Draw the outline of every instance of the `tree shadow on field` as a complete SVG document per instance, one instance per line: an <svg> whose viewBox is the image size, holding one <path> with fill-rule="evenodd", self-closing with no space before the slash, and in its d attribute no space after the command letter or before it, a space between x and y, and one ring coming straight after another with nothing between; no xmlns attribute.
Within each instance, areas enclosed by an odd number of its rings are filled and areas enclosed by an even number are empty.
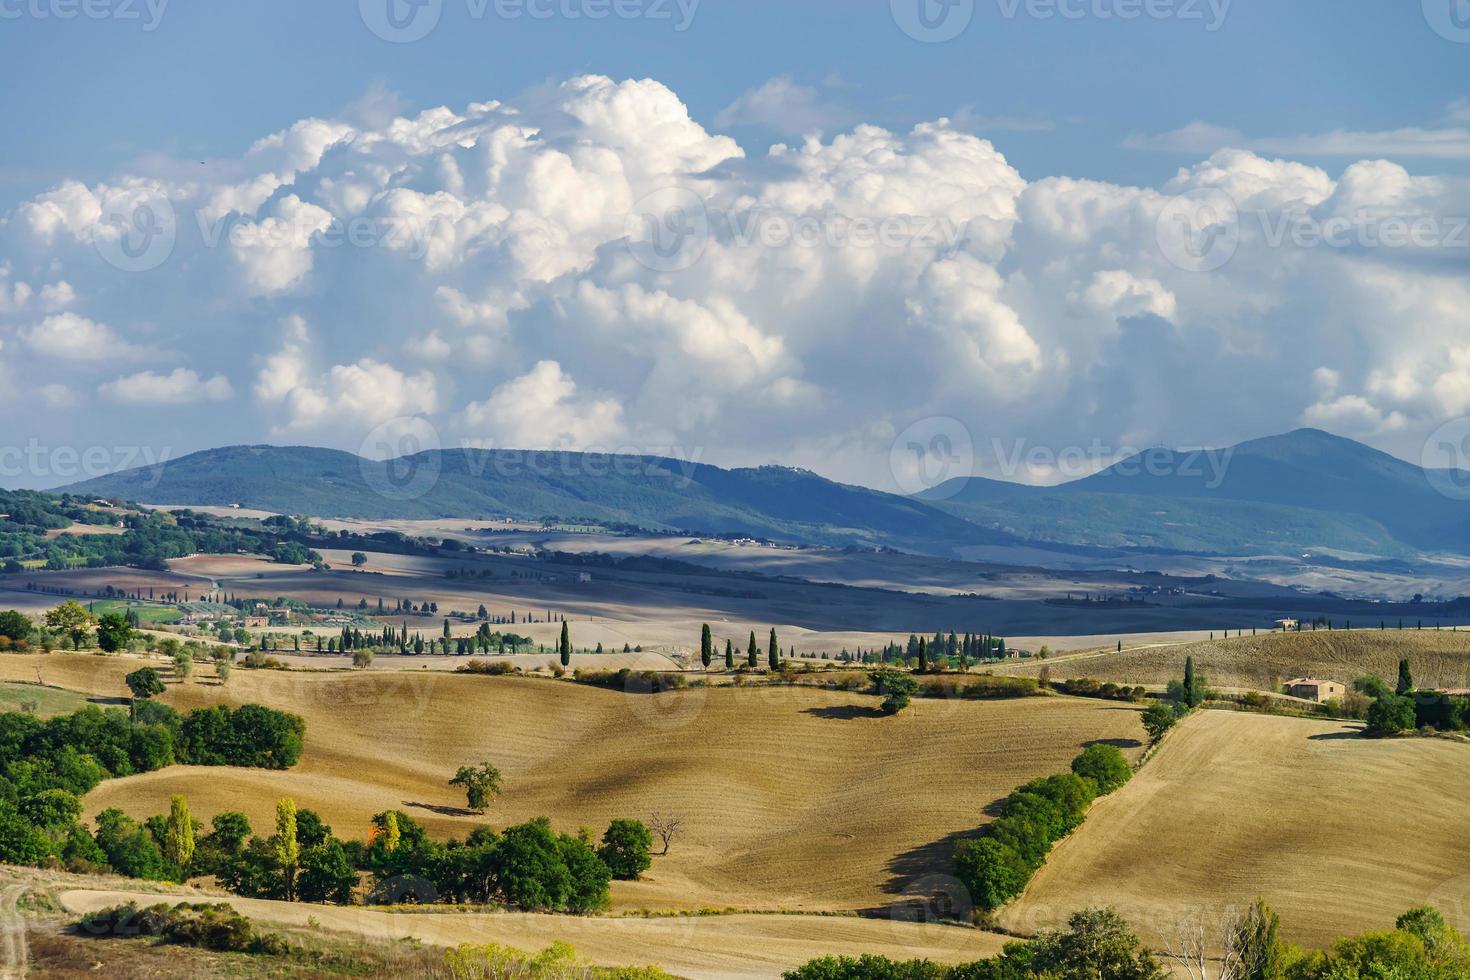
<svg viewBox="0 0 1470 980"><path fill-rule="evenodd" d="M1341 731L1339 732L1321 733L1309 736L1307 740L1316 741L1330 741L1347 740L1358 741L1369 740L1367 736L1361 731Z"/></svg>
<svg viewBox="0 0 1470 980"><path fill-rule="evenodd" d="M830 720L848 720L881 718L887 717L884 712L877 708L863 705L834 705L830 706L811 707L803 709L803 713Z"/></svg>
<svg viewBox="0 0 1470 980"><path fill-rule="evenodd" d="M85 698L89 704L106 706L128 707L130 698L125 697L98 696Z"/></svg>
<svg viewBox="0 0 1470 980"><path fill-rule="evenodd" d="M950 893L955 888L953 854L957 843L962 839L975 836L978 831L958 831L896 855L885 865L890 877L881 888L886 893L904 898L888 906L864 910L863 914L890 916L903 919L906 908L920 918L925 916L924 910L936 896Z"/></svg>
<svg viewBox="0 0 1470 980"><path fill-rule="evenodd" d="M1121 750L1135 749L1143 747L1143 743L1137 739L1121 738L1114 738L1112 739L1099 739L1088 741L1083 743L1083 748L1088 748L1099 745L1103 745L1112 746Z"/></svg>
<svg viewBox="0 0 1470 980"><path fill-rule="evenodd" d="M481 816L475 811L465 807L448 806L431 804L415 801L403 801L402 805L409 808L423 809L442 816Z"/></svg>

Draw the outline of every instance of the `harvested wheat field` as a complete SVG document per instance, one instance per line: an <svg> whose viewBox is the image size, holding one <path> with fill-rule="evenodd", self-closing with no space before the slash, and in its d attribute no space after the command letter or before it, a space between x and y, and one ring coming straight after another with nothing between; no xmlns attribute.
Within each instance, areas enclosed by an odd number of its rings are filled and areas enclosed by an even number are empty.
<svg viewBox="0 0 1470 980"><path fill-rule="evenodd" d="M998 955L1005 938L971 928L847 916L760 915L748 914L651 918L585 917L517 913L391 912L355 907L329 907L227 897L224 901L266 928L306 929L310 917L324 933L373 940L415 939L427 945L449 947L464 943L497 943L535 952L557 941L571 943L582 957L604 965L655 964L679 976L710 978L771 978L810 959L838 951L845 955L876 954L902 959L921 957L943 962L967 962ZM145 904L160 901L161 896L127 890L78 889L62 892L61 904L70 913L84 913L130 901ZM167 900L188 900L187 894Z"/></svg>
<svg viewBox="0 0 1470 980"><path fill-rule="evenodd" d="M1134 650L1112 651L1008 667L1006 672L1030 675L1047 665L1053 678L1085 677L1122 683L1160 685L1181 677L1185 660L1191 656L1211 687L1274 690L1285 680L1300 677L1315 677L1351 684L1355 678L1372 673L1393 682L1401 659L1409 659L1416 683L1429 688L1470 688L1470 630L1353 630L1277 633L1147 647Z"/></svg>
<svg viewBox="0 0 1470 980"><path fill-rule="evenodd" d="M420 672L321 673L236 670L227 688L197 680L171 687L164 700L181 709L217 702L256 702L301 713L307 720L307 743L300 765L286 772L178 767L102 784L85 801L89 815L115 805L138 817L167 811L170 795L183 793L201 820L227 808L244 810L257 828L269 827L278 796L318 811L340 834L366 836L373 812L400 807L438 834L464 834L479 822L502 825L545 814L561 829L602 828L614 817L674 813L685 820L669 856L657 858L647 880L614 886L616 907L847 910L887 908L906 895L942 890L954 838L983 824L987 805L1033 777L1063 770L1088 741L1111 739L1135 752L1142 733L1135 708L1060 697L991 702L918 699L899 717L880 716L872 696L796 687L698 688L658 695L631 694L562 681ZM0 668L24 672L26 661L44 660L49 681L68 676L80 690L120 690L122 674L138 664L126 657L0 657ZM462 811L463 797L446 782L458 766L484 759L503 769L507 791L483 818Z"/></svg>
<svg viewBox="0 0 1470 980"><path fill-rule="evenodd" d="M1079 832L1059 846L1021 899L999 917L1003 926L1026 932L1062 923L1071 910L1090 905L1115 905L1150 943L1163 947L1179 937L1179 922L1193 918L1217 925L1227 910L1263 896L1280 912L1288 939L1310 946L1322 946L1341 935L1388 927L1408 908L1431 902L1461 928L1470 927L1470 836L1464 832L1464 815L1470 807L1470 745L1445 739L1415 738L1380 740L1361 738L1356 725L1208 710L1189 719L1165 741L1157 755L1127 787L1096 805Z"/></svg>

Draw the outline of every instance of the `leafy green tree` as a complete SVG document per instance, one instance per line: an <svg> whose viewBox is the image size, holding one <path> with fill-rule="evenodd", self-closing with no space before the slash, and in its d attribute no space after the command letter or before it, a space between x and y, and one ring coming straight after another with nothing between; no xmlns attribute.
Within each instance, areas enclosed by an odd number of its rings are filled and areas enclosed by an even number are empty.
<svg viewBox="0 0 1470 980"><path fill-rule="evenodd" d="M33 631L33 627L29 618L23 613L13 610L0 612L0 636L16 642L28 640Z"/></svg>
<svg viewBox="0 0 1470 980"><path fill-rule="evenodd" d="M637 819L614 819L603 835L599 856L608 867L613 877L622 880L637 880L651 865L652 834L647 826Z"/></svg>
<svg viewBox="0 0 1470 980"><path fill-rule="evenodd" d="M1099 743L1087 747L1072 763L1071 768L1075 774L1092 782L1098 796L1108 795L1125 785L1132 777L1132 769L1120 750L1115 746Z"/></svg>
<svg viewBox="0 0 1470 980"><path fill-rule="evenodd" d="M84 646L97 621L88 610L74 600L67 600L57 607L45 613L44 620L48 629L67 636L78 649Z"/></svg>
<svg viewBox="0 0 1470 980"><path fill-rule="evenodd" d="M1197 676L1193 656L1188 656L1186 661L1183 685L1183 699L1186 706L1191 709L1198 707L1204 701L1204 689L1203 680Z"/></svg>
<svg viewBox="0 0 1470 980"><path fill-rule="evenodd" d="M1417 721L1417 714L1413 700L1407 697L1395 695L1384 695L1373 702L1368 709L1366 721L1368 733L1376 735L1393 735L1415 728Z"/></svg>
<svg viewBox="0 0 1470 980"><path fill-rule="evenodd" d="M272 839L273 853L283 879L285 900L293 902L296 898L296 879L299 868L300 846L297 838L296 805L292 799L284 798L278 801L276 809L276 833Z"/></svg>
<svg viewBox="0 0 1470 980"><path fill-rule="evenodd" d="M1412 692L1415 688L1408 659L1402 659L1399 663L1396 693L1400 696L1404 696Z"/></svg>
<svg viewBox="0 0 1470 980"><path fill-rule="evenodd" d="M1286 965L1294 954L1280 936L1280 919L1263 899L1257 898L1251 906L1231 921L1227 926L1226 945L1227 961L1234 964L1237 980L1281 980L1285 974Z"/></svg>
<svg viewBox="0 0 1470 980"><path fill-rule="evenodd" d="M992 910L999 908L1022 891L1030 877L1031 868L1014 848L994 837L962 839L956 846L954 855L955 875L969 892L977 908Z"/></svg>
<svg viewBox="0 0 1470 980"><path fill-rule="evenodd" d="M912 697L918 692L918 683L913 677L905 673L885 667L868 673L869 679L874 685L875 693L885 698L880 708L884 713L891 715L896 714L908 706Z"/></svg>
<svg viewBox="0 0 1470 980"><path fill-rule="evenodd" d="M1175 710L1166 704L1154 704L1145 710L1141 716L1143 725L1151 741L1157 743L1178 721L1178 716Z"/></svg>
<svg viewBox="0 0 1470 980"><path fill-rule="evenodd" d="M44 832L18 811L15 805L7 801L0 800L0 862L17 865L39 865L55 852L55 844Z"/></svg>
<svg viewBox="0 0 1470 980"><path fill-rule="evenodd" d="M126 648L135 636L135 632L126 615L119 613L107 613L100 617L97 624L97 640L99 648L105 652L117 652Z"/></svg>
<svg viewBox="0 0 1470 980"><path fill-rule="evenodd" d="M299 897L302 902L351 904L358 876L348 859L346 851L341 842L332 836L323 842L302 851L300 860L301 868L297 883Z"/></svg>
<svg viewBox="0 0 1470 980"><path fill-rule="evenodd" d="M463 788L466 794L468 808L483 814L490 800L500 795L502 791L502 774L496 767L487 762L483 762L478 766L462 766L448 784Z"/></svg>
<svg viewBox="0 0 1470 980"><path fill-rule="evenodd" d="M116 808L109 808L99 813L96 819L98 826L96 842L106 856L107 862L116 873L129 877L162 880L167 879L167 866L160 847L151 833Z"/></svg>
<svg viewBox="0 0 1470 980"><path fill-rule="evenodd" d="M1111 980L1165 980L1167 975L1117 912L1112 909L1088 909L1072 914L1066 931L1044 932L1029 944L1031 970L1037 975L1070 978L1096 977Z"/></svg>
<svg viewBox="0 0 1470 980"><path fill-rule="evenodd" d="M352 565L359 568L364 566L367 562L367 555L361 552L353 552L350 559Z"/></svg>
<svg viewBox="0 0 1470 980"><path fill-rule="evenodd" d="M171 799L170 812L167 820L163 845L164 858L177 868L183 877L187 879L189 867L196 847L194 825L186 799L181 795L174 795Z"/></svg>

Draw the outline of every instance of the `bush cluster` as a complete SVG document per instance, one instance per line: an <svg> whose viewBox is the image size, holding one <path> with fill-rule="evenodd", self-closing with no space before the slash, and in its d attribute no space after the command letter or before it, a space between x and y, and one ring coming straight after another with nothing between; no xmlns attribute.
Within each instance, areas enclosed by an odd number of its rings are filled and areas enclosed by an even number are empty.
<svg viewBox="0 0 1470 980"><path fill-rule="evenodd" d="M1077 829L1095 798L1119 788L1131 777L1131 769L1120 751L1114 746L1099 744L1091 746L1073 762L1071 772L1045 777L1023 785L1000 803L1000 817L984 827L978 837L961 840L955 848L956 875L969 891L977 908L992 911L1019 894L1044 862L1054 844Z"/></svg>
<svg viewBox="0 0 1470 980"><path fill-rule="evenodd" d="M131 902L87 914L80 920L79 929L87 935L97 938L155 937L167 942L219 952L234 952L279 955L288 951L287 943L278 935L258 932L250 921L225 903L182 903L172 906L162 903L142 908Z"/></svg>

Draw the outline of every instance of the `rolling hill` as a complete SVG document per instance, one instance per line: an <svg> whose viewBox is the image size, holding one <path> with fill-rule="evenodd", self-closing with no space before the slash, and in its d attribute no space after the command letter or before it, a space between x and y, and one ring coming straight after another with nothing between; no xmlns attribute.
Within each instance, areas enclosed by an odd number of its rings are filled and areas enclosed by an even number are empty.
<svg viewBox="0 0 1470 980"><path fill-rule="evenodd" d="M555 517L656 530L745 535L826 545L883 545L943 555L976 545L1029 543L1069 549L1137 549L1202 554L1291 554L1320 549L1384 558L1408 558L1424 552L1470 553L1470 503L1440 493L1441 476L1374 449L1318 430L1304 429L1206 453L1152 449L1083 479L1053 487L1035 487L975 477L959 478L911 498L833 482L809 471L773 466L730 470L658 457L466 449L428 452L384 462L316 448L255 446L206 450L153 468L121 472L64 488L70 492L157 504L228 505L325 517L422 519L494 516L530 520Z"/></svg>
<svg viewBox="0 0 1470 980"><path fill-rule="evenodd" d="M1197 553L1284 552L1321 548L1398 558L1419 551L1470 552L1470 504L1440 493L1433 473L1357 442L1318 430L1302 429L1208 453L1159 449L1139 453L1089 477L1053 487L1037 488L977 478L957 478L919 496L941 509L998 532L1030 540L1079 546L1150 548Z"/></svg>
<svg viewBox="0 0 1470 980"><path fill-rule="evenodd" d="M156 504L229 505L317 517L424 519L493 516L529 520L556 517L657 530L742 535L834 545L887 545L944 554L957 546L1000 542L1007 538L918 500L836 483L808 471L777 467L729 470L667 458L501 450L432 451L385 462L333 450L299 447L248 446L202 451L166 463L160 472L144 469L125 471L75 485L70 492Z"/></svg>

